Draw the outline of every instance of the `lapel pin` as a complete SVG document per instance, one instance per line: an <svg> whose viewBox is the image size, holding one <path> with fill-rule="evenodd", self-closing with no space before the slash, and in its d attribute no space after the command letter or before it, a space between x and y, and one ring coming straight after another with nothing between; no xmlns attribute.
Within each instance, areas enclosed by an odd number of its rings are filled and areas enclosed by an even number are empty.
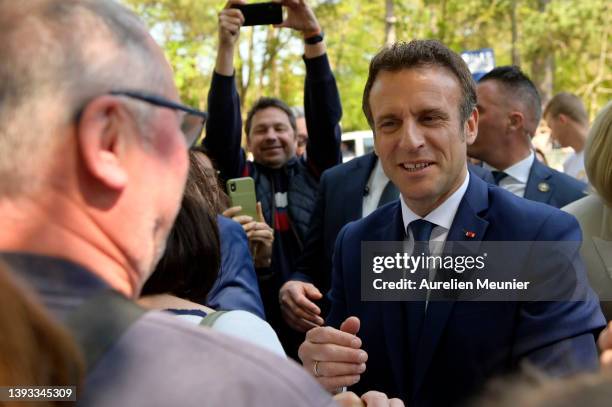
<svg viewBox="0 0 612 407"><path fill-rule="evenodd" d="M549 184L545 182L542 182L538 184L538 190L541 192L547 192L551 189L550 188Z"/></svg>
<svg viewBox="0 0 612 407"><path fill-rule="evenodd" d="M472 231L468 231L464 229L465 237L469 238L471 239L476 237L476 233Z"/></svg>

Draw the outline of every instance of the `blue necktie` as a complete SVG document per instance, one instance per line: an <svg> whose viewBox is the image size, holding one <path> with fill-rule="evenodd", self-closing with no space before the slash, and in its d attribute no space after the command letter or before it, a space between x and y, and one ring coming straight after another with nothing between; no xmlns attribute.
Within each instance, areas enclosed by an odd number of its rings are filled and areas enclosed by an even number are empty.
<svg viewBox="0 0 612 407"><path fill-rule="evenodd" d="M412 231L412 235L414 239L414 246L412 256L419 256L422 252L425 256L429 256L429 242L431 235L432 231L435 226L434 224L430 222L423 219L419 219L411 222L407 227Z"/></svg>
<svg viewBox="0 0 612 407"><path fill-rule="evenodd" d="M412 366L411 375L413 375L415 366L414 361L422 331L425 314L425 304L427 293L426 289L415 293L414 301L405 303L406 316L407 322L408 343L409 353L408 351L409 362ZM423 219L420 219L410 222L407 229L411 230L414 242L412 256L429 256L429 242L432 231L435 226L434 224ZM422 278L428 278L428 270L421 269L417 271L420 278L417 281L417 287L419 286Z"/></svg>

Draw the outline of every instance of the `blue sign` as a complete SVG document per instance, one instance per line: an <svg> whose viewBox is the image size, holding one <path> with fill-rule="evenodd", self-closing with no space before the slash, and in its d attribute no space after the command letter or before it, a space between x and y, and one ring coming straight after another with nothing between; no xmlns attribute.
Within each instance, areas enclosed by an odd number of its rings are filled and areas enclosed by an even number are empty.
<svg viewBox="0 0 612 407"><path fill-rule="evenodd" d="M461 52L461 56L468 66L475 81L477 81L483 76L495 68L495 58L493 49L489 48L484 48L480 49Z"/></svg>

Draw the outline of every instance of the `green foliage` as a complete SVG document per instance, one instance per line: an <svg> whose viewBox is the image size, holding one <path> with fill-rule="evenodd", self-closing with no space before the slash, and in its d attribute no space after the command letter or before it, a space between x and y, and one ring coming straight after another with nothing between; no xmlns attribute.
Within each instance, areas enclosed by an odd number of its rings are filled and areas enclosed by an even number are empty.
<svg viewBox="0 0 612 407"><path fill-rule="evenodd" d="M523 69L536 79L546 75L541 71L548 68L552 81L552 92L567 91L576 93L583 98L592 116L608 101L612 92L611 48L612 5L608 0L394 0L396 39L408 41L415 38L437 38L456 51L489 47L494 49L498 66L511 63L512 37L512 5L516 5L517 47ZM139 14L150 26L154 36L163 46L176 72L176 81L185 102L204 108L215 58L217 14L224 4L223 0L122 0ZM361 110L361 99L370 59L385 42L385 0L310 0L325 31L329 57L337 79L344 110L342 125L345 131L368 128ZM260 95L276 95L292 105L301 105L303 96L304 68L301 56L303 50L300 36L290 30L259 27L242 29L236 67L244 106L248 106Z"/></svg>

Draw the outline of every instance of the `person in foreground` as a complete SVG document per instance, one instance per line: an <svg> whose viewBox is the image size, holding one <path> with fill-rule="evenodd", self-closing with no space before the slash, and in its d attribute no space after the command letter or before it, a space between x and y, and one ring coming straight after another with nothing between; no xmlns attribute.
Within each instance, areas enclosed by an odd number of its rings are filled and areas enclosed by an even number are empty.
<svg viewBox="0 0 612 407"><path fill-rule="evenodd" d="M330 406L336 403L302 368L245 342L184 322L160 312L146 312L133 303L163 252L165 243L180 205L188 169L188 147L199 137L206 115L180 104L169 63L137 17L116 2L91 0L35 0L24 2L0 0L0 138L0 211L0 258L38 293L49 311L66 325L81 346L86 362L85 390L78 395L80 406L230 405L235 406ZM390 402L385 398L378 405Z"/></svg>
<svg viewBox="0 0 612 407"><path fill-rule="evenodd" d="M222 245L217 220L224 219L233 224L243 236L243 254L247 254L246 262L252 262L246 242L246 236L238 223L217 215L214 204L216 199L212 194L215 189L216 179L209 177L210 172L199 158L199 153L192 149L189 154L190 168L180 210L169 236L164 254L154 271L143 287L139 304L145 308L167 310L192 323L208 326L216 330L262 347L283 357L285 353L272 327L257 314L241 309L230 310L222 308L218 311L206 305L212 288L218 285L223 273L231 273L232 270L220 268L222 261ZM243 290L234 289L225 296L230 297L239 297L245 295ZM230 287L234 288L238 284L234 283Z"/></svg>
<svg viewBox="0 0 612 407"><path fill-rule="evenodd" d="M545 259L537 274L552 282L568 267L567 261L574 265L582 301L515 302L439 301L361 301L360 260L364 241L406 241L407 245L427 251L431 242L498 241L580 241L580 230L575 219L553 207L525 200L469 174L466 162L466 147L476 138L478 125L475 84L466 65L459 56L437 41L417 41L397 43L380 51L372 60L363 98L363 110L375 134L375 147L386 174L400 190L401 199L380 208L365 218L348 224L339 234L335 245L328 326L312 328L298 352L304 365L328 390L349 385L355 391L376 388L411 405L456 405L474 394L488 378L511 370L525 360L551 374L560 375L597 368L597 352L594 338L604 323L597 299L586 283L586 277L578 253L578 246L563 259Z"/></svg>

